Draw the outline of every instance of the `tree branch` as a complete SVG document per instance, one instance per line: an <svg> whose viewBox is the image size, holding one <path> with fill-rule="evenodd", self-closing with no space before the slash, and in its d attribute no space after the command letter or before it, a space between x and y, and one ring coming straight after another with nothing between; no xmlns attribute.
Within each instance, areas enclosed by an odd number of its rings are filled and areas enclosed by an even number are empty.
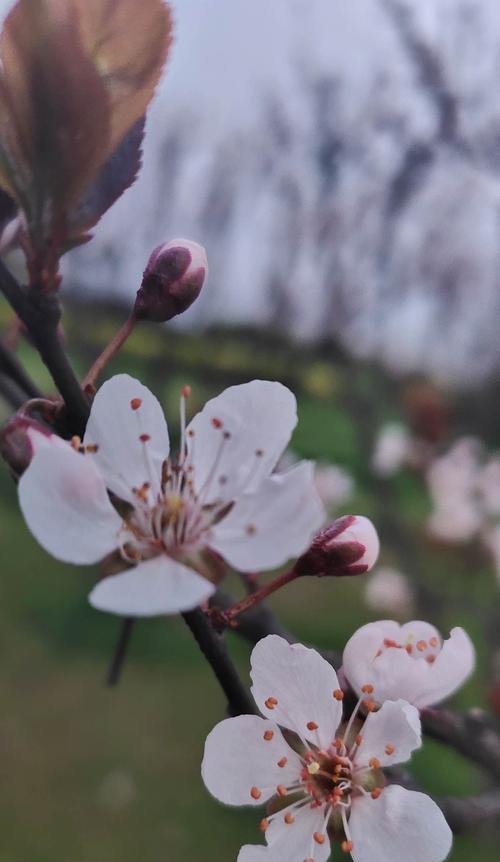
<svg viewBox="0 0 500 862"><path fill-rule="evenodd" d="M26 372L13 353L0 341L0 371L6 375L30 398L39 398L43 395Z"/></svg>
<svg viewBox="0 0 500 862"><path fill-rule="evenodd" d="M28 292L22 289L5 265L0 260L0 288L16 313L27 329L54 381L66 405L69 420L75 432L82 435L89 413L89 405L65 351L59 339L58 330L61 314L59 299L53 295L48 296L34 291Z"/></svg>
<svg viewBox="0 0 500 862"><path fill-rule="evenodd" d="M500 735L498 723L482 710L476 709L461 713L456 713L449 710L439 709L424 709L421 714L422 726L425 733L430 737L452 747L465 757L475 763L492 776L496 782L500 782Z"/></svg>
<svg viewBox="0 0 500 862"><path fill-rule="evenodd" d="M227 651L223 637L215 631L202 609L197 608L191 611L182 614L183 618L197 642L202 652L209 663L228 700L229 713L234 716L244 714L254 714L256 710L255 704L247 689L243 684L233 663Z"/></svg>

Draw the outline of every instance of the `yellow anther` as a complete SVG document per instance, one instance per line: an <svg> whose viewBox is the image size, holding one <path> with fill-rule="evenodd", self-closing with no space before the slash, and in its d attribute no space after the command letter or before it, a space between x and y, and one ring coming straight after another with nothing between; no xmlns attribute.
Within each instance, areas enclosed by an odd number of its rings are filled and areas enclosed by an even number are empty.
<svg viewBox="0 0 500 862"><path fill-rule="evenodd" d="M320 770L320 764L316 761L312 761L314 762L309 763L307 767L307 771L308 771L310 775L316 775Z"/></svg>

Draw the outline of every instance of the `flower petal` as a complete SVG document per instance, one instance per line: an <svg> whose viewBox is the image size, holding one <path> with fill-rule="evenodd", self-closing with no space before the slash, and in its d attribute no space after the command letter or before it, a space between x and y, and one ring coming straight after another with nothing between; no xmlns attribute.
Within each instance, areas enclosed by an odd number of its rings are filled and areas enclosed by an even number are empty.
<svg viewBox="0 0 500 862"><path fill-rule="evenodd" d="M222 394L206 403L202 411L195 416L187 430L188 447L193 467L193 480L198 494L203 490L207 504L217 499L230 500L243 493L252 491L264 477L270 474L288 443L297 421L295 396L279 382L255 380L242 385L229 387Z"/></svg>
<svg viewBox="0 0 500 862"><path fill-rule="evenodd" d="M353 855L357 862L402 862L442 862L449 853L452 843L452 833L441 811L432 799L425 794L407 790L399 786L393 785L385 788L379 798L374 800L369 796L358 797L353 804L349 825L353 846Z"/></svg>
<svg viewBox="0 0 500 862"><path fill-rule="evenodd" d="M330 855L331 850L329 837L326 831L324 811L323 807L311 809L308 805L298 810L291 808L286 809L274 816L266 832L267 847L256 845L247 845L241 848L238 858L238 862L302 862L312 859L316 862L326 862ZM284 821L284 817L287 811L294 812L294 820L291 824ZM322 844L315 840L315 835L322 840Z"/></svg>
<svg viewBox="0 0 500 862"><path fill-rule="evenodd" d="M306 860L314 858L314 862L326 862L330 855L330 843L326 828L325 812L324 807L312 809L308 804L299 810L289 807L273 818L265 834L268 845L266 859L270 862L283 862L283 860ZM286 813L294 811L294 823L287 823L284 819ZM322 844L315 840L315 834L322 839Z"/></svg>
<svg viewBox="0 0 500 862"><path fill-rule="evenodd" d="M435 661L430 667L430 671L414 701L415 705L421 709L427 706L436 704L447 698L463 684L473 671L475 666L475 652L474 647L467 633L461 627L456 627L451 630L449 638L444 641L442 648Z"/></svg>
<svg viewBox="0 0 500 862"><path fill-rule="evenodd" d="M360 732L362 741L355 757L356 767L367 766L372 758L378 760L383 768L398 763L403 763L409 760L413 751L421 747L421 728L419 714L416 708L405 701L386 701L378 712L369 714Z"/></svg>
<svg viewBox="0 0 500 862"><path fill-rule="evenodd" d="M210 545L238 570L247 571L276 568L292 557L296 557L307 549L314 534L324 521L325 514L320 500L315 489L312 463L303 462L285 473L272 475L261 482L256 492L239 497L231 510L213 529Z"/></svg>
<svg viewBox="0 0 500 862"><path fill-rule="evenodd" d="M148 388L127 374L119 374L106 381L99 389L94 400L84 439L84 445L97 445L97 452L92 455L103 475L108 488L120 497L134 503L136 499L130 489L141 487L146 481L158 486L163 462L169 453L169 442L168 431L163 411L158 401ZM141 435L146 435L149 439L140 441Z"/></svg>
<svg viewBox="0 0 500 862"><path fill-rule="evenodd" d="M99 561L118 546L117 537L122 521L110 503L103 479L91 459L76 452L69 446L51 446L40 449L21 478L18 486L20 506L29 529L45 550L61 561L77 564L91 564Z"/></svg>
<svg viewBox="0 0 500 862"><path fill-rule="evenodd" d="M342 716L342 704L334 698L333 694L339 687L337 676L332 666L315 651L298 644L290 645L280 636L270 635L263 639L254 647L251 658L252 694L260 711L281 725L295 731L304 739L309 740L320 748L327 748L334 738Z"/></svg>
<svg viewBox="0 0 500 862"><path fill-rule="evenodd" d="M214 591L214 585L191 569L164 555L140 563L125 572L105 578L98 582L89 596L89 602L95 608L122 616L151 616L176 613L192 609L210 597Z"/></svg>
<svg viewBox="0 0 500 862"><path fill-rule="evenodd" d="M278 785L282 784L287 787L299 779L302 765L298 756L287 744L277 724L257 716L245 715L220 721L207 737L202 767L202 777L209 792L220 801L229 805L261 805L275 795ZM277 765L285 759L283 767Z"/></svg>
<svg viewBox="0 0 500 862"><path fill-rule="evenodd" d="M475 660L473 645L463 629L453 629L450 638L441 645L441 637L434 627L422 621L413 621L402 626L392 621L383 620L363 626L351 638L344 649L343 670L353 689L360 695L363 686L368 683L374 686L374 699L379 702L401 698L420 708L434 704L446 698L461 685L473 670ZM384 648L384 641L392 640L396 643L406 645L411 654L404 648Z"/></svg>

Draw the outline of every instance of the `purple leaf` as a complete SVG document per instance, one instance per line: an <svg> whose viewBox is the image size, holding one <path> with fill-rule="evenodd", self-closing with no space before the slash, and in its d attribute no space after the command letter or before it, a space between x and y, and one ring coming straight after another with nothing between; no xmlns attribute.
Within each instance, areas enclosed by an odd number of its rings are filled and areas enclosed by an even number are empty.
<svg viewBox="0 0 500 862"><path fill-rule="evenodd" d="M140 170L142 161L142 143L144 135L145 117L141 117L132 127L122 140L114 152L101 169L95 181L88 189L79 205L70 216L68 233L71 245L86 240L85 234L99 221L102 216L134 182Z"/></svg>

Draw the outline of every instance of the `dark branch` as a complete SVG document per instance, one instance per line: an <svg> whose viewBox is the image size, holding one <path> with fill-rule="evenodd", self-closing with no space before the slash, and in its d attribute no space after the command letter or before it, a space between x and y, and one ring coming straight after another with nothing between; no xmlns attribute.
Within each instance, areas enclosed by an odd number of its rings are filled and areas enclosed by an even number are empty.
<svg viewBox="0 0 500 862"><path fill-rule="evenodd" d="M252 714L256 711L255 705L247 689L243 684L233 663L227 651L223 637L214 630L206 615L201 609L197 608L182 615L191 632L195 638L202 652L210 665L228 700L228 708L231 715Z"/></svg>
<svg viewBox="0 0 500 862"><path fill-rule="evenodd" d="M441 797L436 800L453 832L457 834L479 827L488 821L493 821L498 824L500 817L500 790L493 790L476 796L462 797Z"/></svg>
<svg viewBox="0 0 500 862"><path fill-rule="evenodd" d="M107 684L111 687L116 685L119 681L122 669L127 653L135 621L134 617L127 617L122 621L120 633L113 657L108 671Z"/></svg>
<svg viewBox="0 0 500 862"><path fill-rule="evenodd" d="M268 635L273 634L279 635L290 643L296 643L299 639L287 629L281 625L273 611L262 602L243 613L237 620L237 625L232 630L253 646L260 640ZM224 610L231 608L235 600L229 595L218 590L211 599L210 605ZM329 650L318 650L322 656L337 669L341 663L341 658L337 652Z"/></svg>
<svg viewBox="0 0 500 862"><path fill-rule="evenodd" d="M0 288L16 313L27 329L54 381L66 405L69 420L75 433L82 434L89 414L89 405L59 338L58 331L61 315L61 310L58 298L53 295L46 296L39 292L23 290L4 264L0 260Z"/></svg>
<svg viewBox="0 0 500 862"><path fill-rule="evenodd" d="M452 747L465 757L475 763L492 776L496 781L500 783L500 731L498 725L490 716L481 710L477 709L462 713L458 713L440 709L424 709L421 714L423 730L430 737Z"/></svg>
<svg viewBox="0 0 500 862"><path fill-rule="evenodd" d="M7 376L25 393L28 398L37 398L42 397L42 394L26 372L15 356L5 345L0 342L0 371Z"/></svg>
<svg viewBox="0 0 500 862"><path fill-rule="evenodd" d="M16 384L8 377L0 373L0 395L5 401L8 404L16 411L26 402L23 394Z"/></svg>

